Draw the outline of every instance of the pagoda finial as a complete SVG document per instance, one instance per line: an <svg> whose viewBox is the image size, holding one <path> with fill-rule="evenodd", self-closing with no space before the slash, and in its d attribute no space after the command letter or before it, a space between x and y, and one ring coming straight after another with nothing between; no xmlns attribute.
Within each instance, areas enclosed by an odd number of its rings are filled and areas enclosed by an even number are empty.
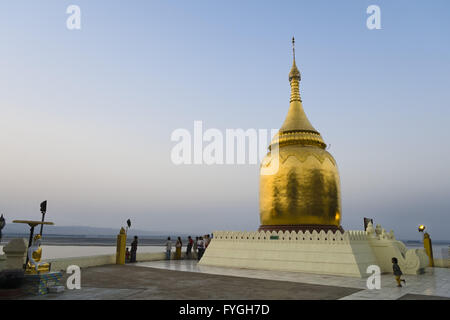
<svg viewBox="0 0 450 320"><path fill-rule="evenodd" d="M291 70L289 74L289 79L290 83L293 79L300 81L301 78L300 73L296 65L295 56L295 39L296 38L292 37L293 59L293 64Z"/></svg>
<svg viewBox="0 0 450 320"><path fill-rule="evenodd" d="M295 64L295 38L293 35L292 40L293 55L293 58Z"/></svg>

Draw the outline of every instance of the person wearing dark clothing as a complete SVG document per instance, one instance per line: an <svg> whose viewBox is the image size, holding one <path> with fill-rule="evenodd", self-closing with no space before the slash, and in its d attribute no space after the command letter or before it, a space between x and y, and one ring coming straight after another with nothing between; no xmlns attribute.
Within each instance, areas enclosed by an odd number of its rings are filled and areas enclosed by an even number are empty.
<svg viewBox="0 0 450 320"><path fill-rule="evenodd" d="M130 252L128 247L126 247L125 257L125 261L126 263L130 262Z"/></svg>
<svg viewBox="0 0 450 320"><path fill-rule="evenodd" d="M190 235L188 238L188 242L186 252L186 256L189 260L191 258L191 254L192 248L194 243L192 238L191 237Z"/></svg>
<svg viewBox="0 0 450 320"><path fill-rule="evenodd" d="M166 260L170 260L171 256L171 252L172 244L171 239L169 236L166 243Z"/></svg>
<svg viewBox="0 0 450 320"><path fill-rule="evenodd" d="M404 282L406 285L406 281L403 279L401 279L402 274L403 274L398 264L398 262L397 258L393 257L392 259L393 267L393 273L397 282L397 287L402 287L401 282Z"/></svg>
<svg viewBox="0 0 450 320"><path fill-rule="evenodd" d="M199 237L196 237L193 245L194 258L196 258L197 260L198 254L198 243Z"/></svg>
<svg viewBox="0 0 450 320"><path fill-rule="evenodd" d="M130 261L131 263L136 262L136 257L138 241L138 237L136 236L134 236L134 240L131 244Z"/></svg>
<svg viewBox="0 0 450 320"><path fill-rule="evenodd" d="M177 260L180 260L181 258L182 242L180 237L178 237L176 244L176 255L175 255Z"/></svg>
<svg viewBox="0 0 450 320"><path fill-rule="evenodd" d="M0 219L0 242L2 239L2 230L5 226L6 224L5 220L3 216L3 214L1 214Z"/></svg>

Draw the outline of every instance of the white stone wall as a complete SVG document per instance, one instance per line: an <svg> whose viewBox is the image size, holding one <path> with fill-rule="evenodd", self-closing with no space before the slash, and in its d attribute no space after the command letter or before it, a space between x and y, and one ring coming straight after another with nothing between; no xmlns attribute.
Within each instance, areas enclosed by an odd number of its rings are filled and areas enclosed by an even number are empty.
<svg viewBox="0 0 450 320"><path fill-rule="evenodd" d="M105 255L99 255L76 257L64 258L48 259L43 262L51 262L51 271L65 271L69 265L76 265L81 268L97 266L112 264L116 263L116 254L109 254ZM140 262L161 260L165 260L165 252L157 253L141 253L137 252L137 261ZM0 255L0 270L6 269L6 255ZM172 258L174 258L175 253L172 253Z"/></svg>
<svg viewBox="0 0 450 320"><path fill-rule="evenodd" d="M434 259L434 265L435 267L446 268L450 268L450 259L443 259L437 258L439 259Z"/></svg>
<svg viewBox="0 0 450 320"><path fill-rule="evenodd" d="M367 241L367 235L362 231L355 231L342 233L338 232L301 232L234 232L214 232L214 237L207 249L200 263L204 265L227 266L257 269L293 271L360 277L364 276L368 266L376 263L376 259ZM278 240L271 240L270 236L278 236Z"/></svg>
<svg viewBox="0 0 450 320"><path fill-rule="evenodd" d="M46 262L51 262L51 271L65 271L69 265L76 265L81 268L97 266L112 264L116 263L116 254L110 254L108 255L100 255L80 257L66 258L62 258L46 260ZM161 260L165 259L165 252L157 253L138 253L136 258L138 262Z"/></svg>
<svg viewBox="0 0 450 320"><path fill-rule="evenodd" d="M369 276L366 272L369 265L379 265L382 272L392 272L391 257L397 257L404 273L415 274L424 269L428 261L424 260L423 252L418 249L406 251L403 244L395 239L392 232L388 234L380 231L380 235L364 231L328 232L281 232L256 232L216 231L212 240L200 262L201 265L222 266L256 269L291 271L361 277ZM271 239L271 237L278 237L278 239Z"/></svg>
<svg viewBox="0 0 450 320"><path fill-rule="evenodd" d="M377 258L377 260L382 272L387 273L393 273L392 264L392 258L394 257L398 259L398 263L401 269L404 274L419 274L424 272L425 268L428 264L428 257L424 249L413 249L407 250L405 245L400 241L396 240L392 230L388 233L379 225L374 229L371 223L369 223L367 229L367 236L369 243L373 250Z"/></svg>

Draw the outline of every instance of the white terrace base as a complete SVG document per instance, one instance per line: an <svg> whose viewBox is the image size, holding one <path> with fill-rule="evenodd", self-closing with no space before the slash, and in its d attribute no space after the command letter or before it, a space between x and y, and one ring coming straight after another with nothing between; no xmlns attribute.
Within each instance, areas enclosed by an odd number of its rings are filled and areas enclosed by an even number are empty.
<svg viewBox="0 0 450 320"><path fill-rule="evenodd" d="M377 227L377 233L372 229L368 228L368 232L364 231L328 232L285 232L245 232L217 231L199 263L202 265L256 269L290 271L359 277L367 277L367 267L371 265L378 265L382 272L392 272L391 257L396 257L404 274L417 274L422 272L428 263L428 258L423 249L406 250L402 242L395 240L392 230L389 234Z"/></svg>

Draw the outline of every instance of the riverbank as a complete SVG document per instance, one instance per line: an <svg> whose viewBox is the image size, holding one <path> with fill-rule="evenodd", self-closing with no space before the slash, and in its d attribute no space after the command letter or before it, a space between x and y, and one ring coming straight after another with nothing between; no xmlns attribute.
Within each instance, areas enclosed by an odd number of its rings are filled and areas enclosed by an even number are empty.
<svg viewBox="0 0 450 320"><path fill-rule="evenodd" d="M102 255L111 255L116 253L116 247L111 245L107 246L72 246L66 245L62 246L42 245L42 260L57 259L79 257L95 256ZM165 251L165 246L144 246L140 245L138 249L138 253L156 253ZM3 250L0 245L0 254L3 254Z"/></svg>

